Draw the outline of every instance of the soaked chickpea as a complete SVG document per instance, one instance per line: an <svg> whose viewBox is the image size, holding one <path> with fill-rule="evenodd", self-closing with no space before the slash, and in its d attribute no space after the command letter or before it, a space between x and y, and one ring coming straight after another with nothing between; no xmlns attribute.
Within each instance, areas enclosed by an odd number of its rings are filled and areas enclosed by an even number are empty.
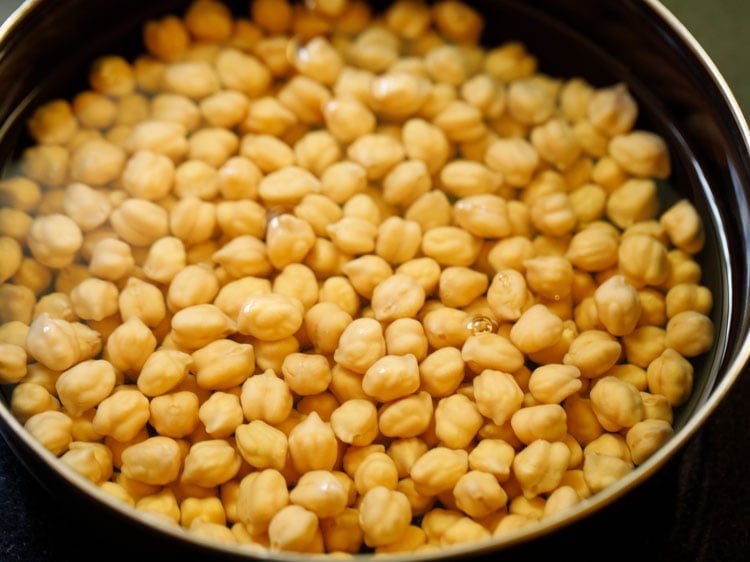
<svg viewBox="0 0 750 562"><path fill-rule="evenodd" d="M142 27L143 52L130 61L116 54L100 56L89 68L87 90L37 107L28 124L33 145L24 150L17 176L0 180L0 383L14 386L10 409L40 443L85 478L138 509L213 540L308 554L417 551L481 540L563 513L641 465L673 436L677 408L690 399L695 377L693 361L714 345L713 298L696 257L707 241L699 210L684 198L662 210L659 189L671 172L669 146L659 135L635 127L639 107L625 84L596 87L582 79L550 76L520 41L480 47L484 21L475 8L456 0L396 0L379 15L362 0L253 0L238 17L220 0L194 0L183 13L151 20Z"/></svg>

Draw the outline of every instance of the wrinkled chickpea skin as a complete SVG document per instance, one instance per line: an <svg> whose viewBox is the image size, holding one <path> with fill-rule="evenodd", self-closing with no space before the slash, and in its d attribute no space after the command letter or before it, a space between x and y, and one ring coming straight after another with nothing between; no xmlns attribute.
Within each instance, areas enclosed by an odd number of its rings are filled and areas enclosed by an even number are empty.
<svg viewBox="0 0 750 562"><path fill-rule="evenodd" d="M220 0L195 0L185 13L150 21L143 28L144 54L131 62L118 55L102 55L91 67L88 88L70 101L55 99L32 114L28 129L36 145L24 152L20 176L0 180L0 384L15 385L10 407L32 436L81 475L133 506L208 537L274 550L379 554L433 548L493 537L565 511L642 464L673 436L673 410L690 399L694 360L713 345L712 298L695 257L706 241L700 215L686 198L662 210L655 186L671 172L668 146L658 135L634 128L639 108L624 83L598 88L579 78L563 80L541 73L536 57L515 41L485 51L477 44L485 23L474 9L457 0L397 0L379 17L363 1L333 0L293 4L288 0L252 0L248 14L235 17Z"/></svg>

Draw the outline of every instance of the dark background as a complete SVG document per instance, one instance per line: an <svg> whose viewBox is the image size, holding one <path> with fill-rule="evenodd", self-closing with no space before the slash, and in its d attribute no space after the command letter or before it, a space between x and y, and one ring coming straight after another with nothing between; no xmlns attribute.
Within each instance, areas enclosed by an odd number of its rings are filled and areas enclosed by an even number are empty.
<svg viewBox="0 0 750 562"><path fill-rule="evenodd" d="M739 561L750 560L750 418L747 413L750 402L750 375L745 373L701 430L652 478L607 508L570 527L524 546L479 558L521 561L552 557L557 560ZM90 506L67 497L51 495L34 479L0 438L0 562L15 562L141 559L185 560L208 559L205 555L163 543L110 518L92 515ZM701 43L727 80L746 114L750 114L750 0L663 0L664 4L677 16ZM19 3L13 0L0 0L0 21L4 20Z"/></svg>

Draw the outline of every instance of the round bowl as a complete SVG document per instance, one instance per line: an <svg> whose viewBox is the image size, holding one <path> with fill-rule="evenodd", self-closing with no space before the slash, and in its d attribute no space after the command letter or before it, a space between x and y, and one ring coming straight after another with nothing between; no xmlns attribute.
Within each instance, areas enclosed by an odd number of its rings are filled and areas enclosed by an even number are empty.
<svg viewBox="0 0 750 562"><path fill-rule="evenodd" d="M714 64L680 22L657 1L584 0L527 2L523 0L476 0L470 3L486 17L483 44L490 46L518 39L539 59L541 72L558 77L581 76L596 86L626 82L640 107L638 127L657 132L667 141L672 158L673 176L662 187L665 201L684 196L692 200L706 227L706 246L697 257L703 268L703 283L713 290L714 306L711 315L716 331L714 348L695 362L695 386L690 400L675 412L675 436L649 459L624 478L559 516L531 527L499 536L489 541L415 553L393 554L393 560L441 559L486 554L537 541L583 519L596 518L603 509L655 476L701 428L733 387L749 358L750 276L746 258L750 253L750 205L750 132L735 99ZM164 13L180 13L188 3L182 0L153 2L74 0L27 0L0 29L0 82L6 86L0 101L0 166L6 176L23 148L31 143L25 124L34 109L46 100L70 96L84 87L89 62L104 52L131 55L140 51L140 26L148 19ZM310 557L287 552L263 552L222 545L137 513L74 473L31 437L9 411L9 389L4 387L0 404L0 430L13 451L44 488L57 496L91 506L92 518L102 518L170 549L176 547L228 559L251 557L276 560L301 560ZM239 13L247 13L246 2L226 2ZM387 3L375 2L376 9Z"/></svg>

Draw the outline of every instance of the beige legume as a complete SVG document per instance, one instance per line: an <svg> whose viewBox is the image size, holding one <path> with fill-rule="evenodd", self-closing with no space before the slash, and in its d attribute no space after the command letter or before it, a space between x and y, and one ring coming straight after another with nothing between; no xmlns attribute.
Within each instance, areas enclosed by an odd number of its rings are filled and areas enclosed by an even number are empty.
<svg viewBox="0 0 750 562"><path fill-rule="evenodd" d="M434 409L431 396L426 391L420 391L405 397L396 399L382 406L379 411L378 427L381 433L388 437L406 438L418 436L428 430L433 419Z"/></svg>

